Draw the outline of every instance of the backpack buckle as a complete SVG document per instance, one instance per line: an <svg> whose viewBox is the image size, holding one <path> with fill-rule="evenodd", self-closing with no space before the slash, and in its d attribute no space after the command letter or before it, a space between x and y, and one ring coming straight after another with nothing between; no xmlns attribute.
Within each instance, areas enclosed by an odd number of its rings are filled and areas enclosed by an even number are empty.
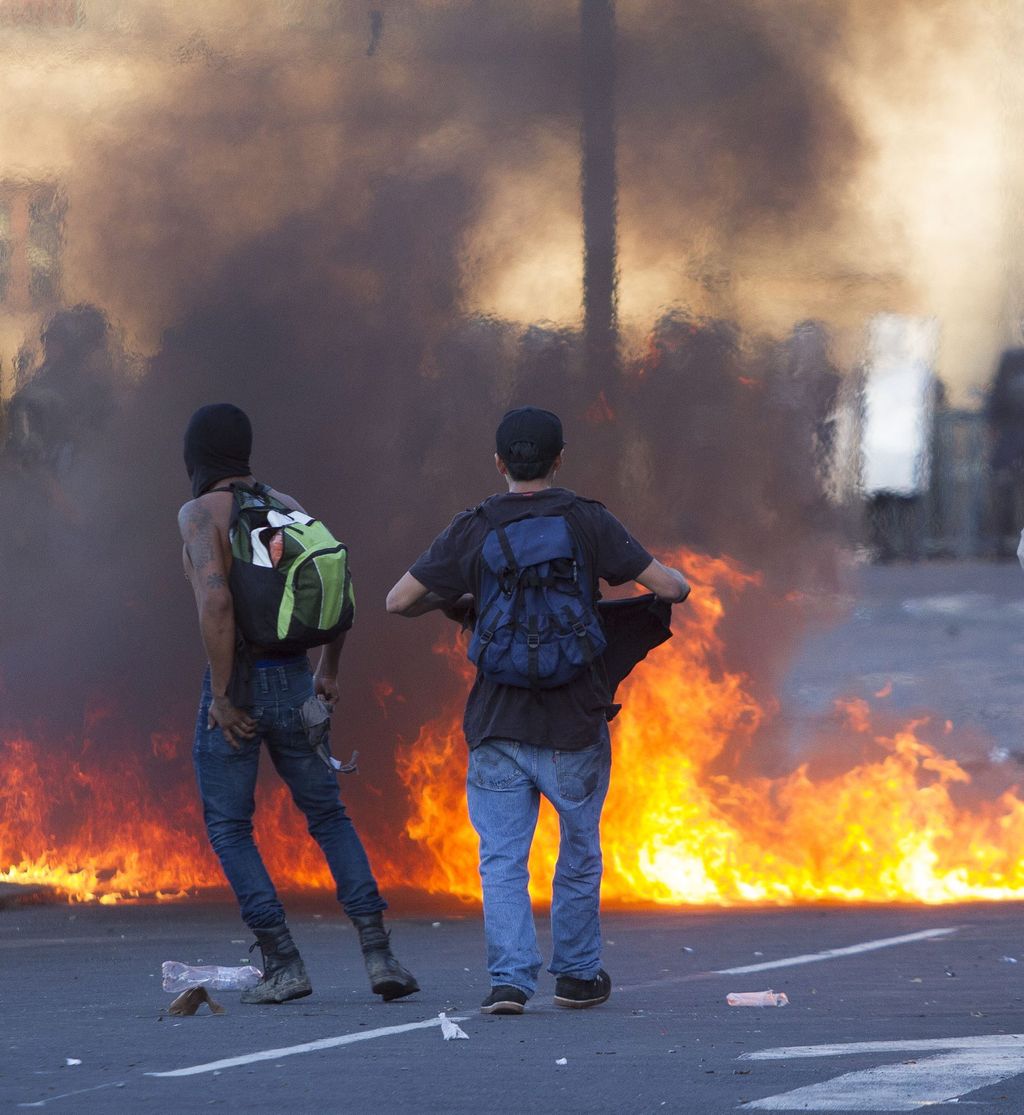
<svg viewBox="0 0 1024 1115"><path fill-rule="evenodd" d="M527 647L532 650L538 649L540 645L540 635L537 633L527 633Z"/></svg>
<svg viewBox="0 0 1024 1115"><path fill-rule="evenodd" d="M578 618L572 622L572 631L576 636L581 638L586 635L586 627Z"/></svg>
<svg viewBox="0 0 1024 1115"><path fill-rule="evenodd" d="M491 642L494 636L494 630L489 630L481 633L479 640L481 645L485 646Z"/></svg>

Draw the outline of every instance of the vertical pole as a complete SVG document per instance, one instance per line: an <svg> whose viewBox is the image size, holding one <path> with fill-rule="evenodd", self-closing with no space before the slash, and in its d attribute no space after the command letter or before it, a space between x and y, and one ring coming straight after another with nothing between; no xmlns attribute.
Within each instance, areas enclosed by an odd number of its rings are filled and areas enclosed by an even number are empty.
<svg viewBox="0 0 1024 1115"><path fill-rule="evenodd" d="M600 385L607 395L615 381L618 364L616 241L616 157L614 103L615 79L615 25L614 0L581 0L581 52L582 152L581 165L584 242L584 343L587 377Z"/></svg>

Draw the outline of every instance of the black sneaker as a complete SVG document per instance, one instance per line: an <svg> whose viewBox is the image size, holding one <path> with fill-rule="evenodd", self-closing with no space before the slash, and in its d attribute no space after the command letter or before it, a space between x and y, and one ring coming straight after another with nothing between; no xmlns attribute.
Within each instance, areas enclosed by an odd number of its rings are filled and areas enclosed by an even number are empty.
<svg viewBox="0 0 1024 1115"><path fill-rule="evenodd" d="M611 982L609 974L601 968L596 977L588 980L567 976L557 977L554 1000L555 1005L567 1008L586 1008L601 1004L609 999L611 991Z"/></svg>
<svg viewBox="0 0 1024 1115"><path fill-rule="evenodd" d="M481 1012L489 1014L522 1014L528 998L525 992L516 987L508 985L499 985L492 988L490 993L481 1005Z"/></svg>

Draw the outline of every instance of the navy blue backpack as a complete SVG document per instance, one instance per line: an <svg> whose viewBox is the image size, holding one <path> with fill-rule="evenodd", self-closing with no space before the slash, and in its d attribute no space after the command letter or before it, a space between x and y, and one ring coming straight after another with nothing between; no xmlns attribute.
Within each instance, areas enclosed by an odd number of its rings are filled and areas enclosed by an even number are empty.
<svg viewBox="0 0 1024 1115"><path fill-rule="evenodd" d="M487 678L500 684L536 690L560 687L576 679L606 648L606 638L595 606L596 584L592 571L586 567L581 547L567 518L562 515L527 517L504 526L483 503L476 509L492 527L485 539L480 561L476 627L468 649L468 657Z"/></svg>

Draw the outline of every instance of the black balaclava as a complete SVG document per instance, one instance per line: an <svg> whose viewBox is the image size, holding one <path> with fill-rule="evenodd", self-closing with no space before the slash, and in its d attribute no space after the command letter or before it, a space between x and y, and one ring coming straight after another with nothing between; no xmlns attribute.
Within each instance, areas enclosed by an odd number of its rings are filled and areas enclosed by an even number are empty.
<svg viewBox="0 0 1024 1115"><path fill-rule="evenodd" d="M193 498L198 497L218 481L233 476L248 476L251 471L249 461L252 444L252 430L250 420L240 408L230 403L204 405L193 414L186 429L184 440L184 460L192 485Z"/></svg>

